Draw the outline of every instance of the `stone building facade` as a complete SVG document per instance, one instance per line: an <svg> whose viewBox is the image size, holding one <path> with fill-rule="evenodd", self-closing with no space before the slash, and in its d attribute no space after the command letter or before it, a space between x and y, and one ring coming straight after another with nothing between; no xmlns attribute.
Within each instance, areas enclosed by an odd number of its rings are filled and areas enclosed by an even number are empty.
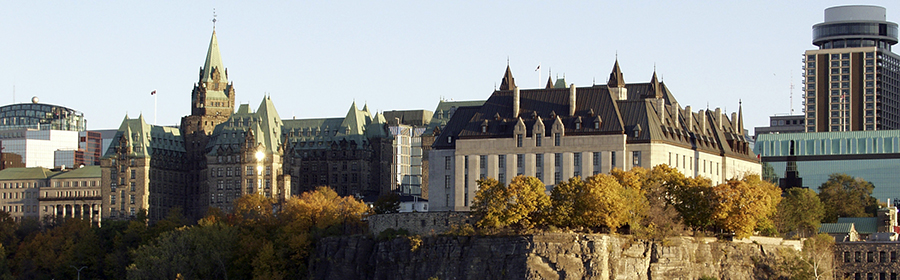
<svg viewBox="0 0 900 280"><path fill-rule="evenodd" d="M835 244L834 251L834 258L835 276L844 277L841 279L885 279L896 280L900 274L900 242L893 241L891 242L839 242Z"/></svg>
<svg viewBox="0 0 900 280"><path fill-rule="evenodd" d="M281 120L269 95L264 98L255 112L244 103L235 111L235 92L221 58L215 31L213 32L206 59L191 95L191 114L182 118L181 127L150 126L140 117L136 119L125 118L101 160L102 178L103 216L115 219L130 218L145 210L151 222L161 219L173 209L181 209L187 217L201 218L211 206L231 212L234 200L245 194L260 193L280 201L319 186L331 186L341 195L375 196L391 190L391 153L392 137L382 114L372 114L366 106L360 111L354 103L345 118Z"/></svg>
<svg viewBox="0 0 900 280"><path fill-rule="evenodd" d="M0 210L8 212L14 220L19 221L23 219L40 219L46 216L53 216L90 219L95 222L99 222L101 209L100 166L88 166L75 169L48 169L40 167L26 168L8 168L0 171Z"/></svg>
<svg viewBox="0 0 900 280"><path fill-rule="evenodd" d="M655 71L649 83L626 84L616 61L607 85L555 87L548 82L547 88L522 90L517 87L508 67L499 89L481 106L460 107L434 142L430 154L429 201L433 211L466 211L478 188L476 182L479 178L490 177L507 184L516 175L536 176L550 188L557 183L572 177L606 173L615 168L626 170L636 167L650 168L659 164L667 164L690 176L709 177L715 184L746 173L759 173L760 167L745 138L740 109L729 118L719 109L692 111L691 106L681 107L663 83L657 81Z"/></svg>

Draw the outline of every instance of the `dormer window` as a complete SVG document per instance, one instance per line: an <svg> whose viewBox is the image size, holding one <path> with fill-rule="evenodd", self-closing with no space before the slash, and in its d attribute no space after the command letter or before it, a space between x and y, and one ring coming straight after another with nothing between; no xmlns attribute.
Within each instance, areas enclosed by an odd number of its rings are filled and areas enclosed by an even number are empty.
<svg viewBox="0 0 900 280"><path fill-rule="evenodd" d="M488 125L488 121L486 120L484 120L481 126L481 131L482 133L486 133L487 131Z"/></svg>
<svg viewBox="0 0 900 280"><path fill-rule="evenodd" d="M581 129L581 123L579 122L578 121L575 125L575 129Z"/></svg>
<svg viewBox="0 0 900 280"><path fill-rule="evenodd" d="M594 129L599 129L600 125L600 122L594 122Z"/></svg>

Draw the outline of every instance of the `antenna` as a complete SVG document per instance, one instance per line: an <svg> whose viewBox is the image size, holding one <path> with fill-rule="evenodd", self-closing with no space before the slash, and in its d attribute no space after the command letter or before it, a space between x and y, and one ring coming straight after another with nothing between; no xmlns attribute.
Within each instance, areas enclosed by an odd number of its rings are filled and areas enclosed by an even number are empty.
<svg viewBox="0 0 900 280"><path fill-rule="evenodd" d="M793 105L793 91L794 87L792 71L791 69L790 82L790 113L792 116L794 112Z"/></svg>

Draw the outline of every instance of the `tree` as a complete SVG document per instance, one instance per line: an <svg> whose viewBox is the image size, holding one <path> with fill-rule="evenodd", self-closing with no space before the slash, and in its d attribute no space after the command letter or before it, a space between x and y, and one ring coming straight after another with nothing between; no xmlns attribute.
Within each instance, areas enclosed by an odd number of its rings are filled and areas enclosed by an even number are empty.
<svg viewBox="0 0 900 280"><path fill-rule="evenodd" d="M511 226L517 229L529 229L543 222L551 206L550 199L545 192L545 185L538 179L534 177L517 176L506 186L492 178L478 179L479 188L473 202L474 213L481 218L476 224L480 227L487 228L497 228Z"/></svg>
<svg viewBox="0 0 900 280"><path fill-rule="evenodd" d="M830 279L830 276L833 269L833 250L835 239L827 234L823 233L807 239L803 242L803 253L806 261L811 268L811 271L816 280L823 279Z"/></svg>
<svg viewBox="0 0 900 280"><path fill-rule="evenodd" d="M574 177L566 181L557 183L551 192L550 198L551 204L551 209L547 219L548 223L559 227L570 228L575 226L575 201L579 194L584 188L584 181L579 177Z"/></svg>
<svg viewBox="0 0 900 280"><path fill-rule="evenodd" d="M776 216L776 224L780 232L787 233L796 231L800 237L806 237L811 236L817 232L821 221L825 214L823 205L818 196L813 190L802 188L791 188L786 191L782 200L778 205L778 210Z"/></svg>
<svg viewBox="0 0 900 280"><path fill-rule="evenodd" d="M380 214L399 213L400 205L400 196L396 193L391 193L382 195L377 199L373 205L372 211L376 214Z"/></svg>
<svg viewBox="0 0 900 280"><path fill-rule="evenodd" d="M150 244L142 246L134 252L134 263L127 268L128 279L176 279L179 275L185 279L228 279L229 269L234 253L234 247L238 240L238 235L233 227L220 223L215 225L184 227L163 233Z"/></svg>
<svg viewBox="0 0 900 280"><path fill-rule="evenodd" d="M626 216L626 209L624 203L623 188L612 175L599 174L587 178L583 189L576 198L575 203L575 207L576 223L588 227L594 228L605 226L614 231L625 222Z"/></svg>
<svg viewBox="0 0 900 280"><path fill-rule="evenodd" d="M819 197L824 206L825 214L822 222L836 222L838 217L870 217L874 216L877 209L877 200L871 196L874 185L860 178L854 178L846 174L840 174L836 173L830 175L828 180L819 187Z"/></svg>
<svg viewBox="0 0 900 280"><path fill-rule="evenodd" d="M681 216L685 225L700 230L707 229L713 225L713 216L714 192L709 179L700 177L696 178L682 178L671 178L675 181L663 181L667 186L667 198L669 202L678 212Z"/></svg>
<svg viewBox="0 0 900 280"><path fill-rule="evenodd" d="M781 190L770 182L762 180L757 174L745 175L741 180L731 179L712 188L713 194L713 219L720 228L735 234L736 238L744 238L750 236L761 222L767 222L772 215L776 212L777 206L781 199Z"/></svg>

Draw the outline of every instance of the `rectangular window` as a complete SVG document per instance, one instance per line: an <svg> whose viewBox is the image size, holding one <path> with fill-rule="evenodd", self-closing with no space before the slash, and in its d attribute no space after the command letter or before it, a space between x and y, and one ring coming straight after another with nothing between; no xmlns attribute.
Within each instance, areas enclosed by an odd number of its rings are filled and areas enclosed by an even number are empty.
<svg viewBox="0 0 900 280"><path fill-rule="evenodd" d="M479 163L480 169L486 169L487 161L487 156L485 155L481 155L479 158Z"/></svg>
<svg viewBox="0 0 900 280"><path fill-rule="evenodd" d="M110 195L110 203L114 205L115 203L116 205L116 195Z"/></svg>
<svg viewBox="0 0 900 280"><path fill-rule="evenodd" d="M616 152L614 151L613 151L609 153L611 153L611 167L616 167Z"/></svg>
<svg viewBox="0 0 900 280"><path fill-rule="evenodd" d="M516 137L516 143L517 147L523 147L523 141L524 135L522 134L517 134Z"/></svg>
<svg viewBox="0 0 900 280"><path fill-rule="evenodd" d="M505 174L503 173L499 173L498 176L498 181L501 183L505 183Z"/></svg>
<svg viewBox="0 0 900 280"><path fill-rule="evenodd" d="M561 133L555 133L554 136L554 145L556 146L560 146L561 144Z"/></svg>
<svg viewBox="0 0 900 280"><path fill-rule="evenodd" d="M130 182L130 189L132 192L136 191L136 183L134 182Z"/></svg>
<svg viewBox="0 0 900 280"><path fill-rule="evenodd" d="M535 164L536 168L541 169L539 168L543 167L543 154L536 154L535 157Z"/></svg>
<svg viewBox="0 0 900 280"><path fill-rule="evenodd" d="M449 156L445 156L445 170L450 170L451 168L451 157Z"/></svg>
<svg viewBox="0 0 900 280"><path fill-rule="evenodd" d="M556 153L554 156L554 166L556 167L560 167L562 162L562 154L560 153Z"/></svg>
<svg viewBox="0 0 900 280"><path fill-rule="evenodd" d="M559 183L561 180L561 176L560 171L555 171L554 174L554 183Z"/></svg>
<svg viewBox="0 0 900 280"><path fill-rule="evenodd" d="M581 153L577 152L573 154L573 158L574 162L573 161L573 166L578 167L582 166L581 165Z"/></svg>
<svg viewBox="0 0 900 280"><path fill-rule="evenodd" d="M506 159L505 155L499 155L498 158L498 166L500 170L501 173L504 172L505 167L505 163Z"/></svg>
<svg viewBox="0 0 900 280"><path fill-rule="evenodd" d="M633 167L640 167L641 165L641 152L639 151L633 151Z"/></svg>
<svg viewBox="0 0 900 280"><path fill-rule="evenodd" d="M592 159L593 163L593 167L594 165L596 170L597 169L600 167L601 163L601 158L600 160L601 152L593 152L593 157Z"/></svg>
<svg viewBox="0 0 900 280"><path fill-rule="evenodd" d="M135 179L136 177L136 170L131 170L130 173L131 179Z"/></svg>
<svg viewBox="0 0 900 280"><path fill-rule="evenodd" d="M535 145L538 147L542 146L542 133L536 133L534 137L535 139Z"/></svg>
<svg viewBox="0 0 900 280"><path fill-rule="evenodd" d="M517 154L517 166L518 168L522 168L524 165L524 155L522 154Z"/></svg>
<svg viewBox="0 0 900 280"><path fill-rule="evenodd" d="M130 204L135 204L135 197L134 195L130 195Z"/></svg>

